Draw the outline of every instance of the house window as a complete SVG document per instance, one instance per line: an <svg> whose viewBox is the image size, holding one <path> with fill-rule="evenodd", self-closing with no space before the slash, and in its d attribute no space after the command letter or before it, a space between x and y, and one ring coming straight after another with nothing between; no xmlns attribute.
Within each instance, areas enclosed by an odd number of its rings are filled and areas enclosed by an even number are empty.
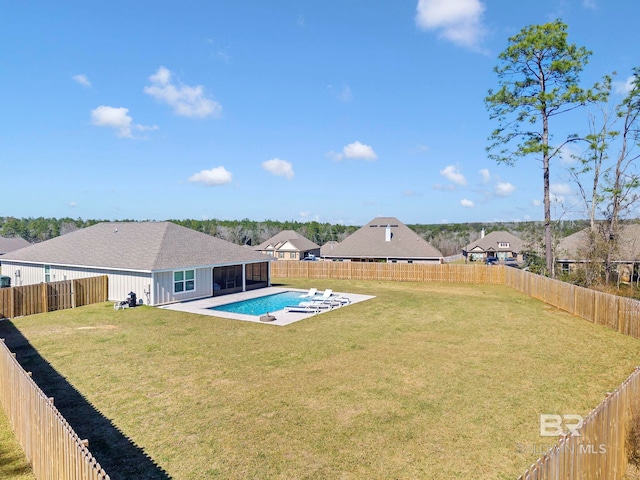
<svg viewBox="0 0 640 480"><path fill-rule="evenodd" d="M44 281L45 283L49 283L51 279L50 270L51 267L49 265L45 265L44 268Z"/></svg>
<svg viewBox="0 0 640 480"><path fill-rule="evenodd" d="M561 264L561 272L564 273L568 273L570 272L569 263L565 263L567 262Z"/></svg>
<svg viewBox="0 0 640 480"><path fill-rule="evenodd" d="M195 270L187 270L183 271L174 271L174 293L181 293L195 290Z"/></svg>
<svg viewBox="0 0 640 480"><path fill-rule="evenodd" d="M284 258L284 252L278 252L278 258Z"/></svg>
<svg viewBox="0 0 640 480"><path fill-rule="evenodd" d="M499 249L500 248L509 248L510 244L509 242L498 242Z"/></svg>
<svg viewBox="0 0 640 480"><path fill-rule="evenodd" d="M296 252L290 252L290 258L293 259L297 258L297 256Z"/></svg>

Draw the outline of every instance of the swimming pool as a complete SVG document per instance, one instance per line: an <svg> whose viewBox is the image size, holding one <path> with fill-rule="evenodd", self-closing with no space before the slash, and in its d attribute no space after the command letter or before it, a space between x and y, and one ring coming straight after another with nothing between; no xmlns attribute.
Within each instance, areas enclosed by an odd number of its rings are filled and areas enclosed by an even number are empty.
<svg viewBox="0 0 640 480"><path fill-rule="evenodd" d="M219 311L258 316L271 312L282 310L287 306L292 305L297 305L301 302L310 299L300 297L306 292L298 291L287 291L279 293L265 296L226 304L213 307L209 307L209 310Z"/></svg>

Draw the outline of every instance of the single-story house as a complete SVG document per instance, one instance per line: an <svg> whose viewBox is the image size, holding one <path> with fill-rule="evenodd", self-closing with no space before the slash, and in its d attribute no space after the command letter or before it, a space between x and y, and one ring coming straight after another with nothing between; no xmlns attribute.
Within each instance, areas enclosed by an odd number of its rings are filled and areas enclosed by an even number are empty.
<svg viewBox="0 0 640 480"><path fill-rule="evenodd" d="M443 255L439 251L411 229L394 217L377 217L340 242L323 251L323 257L328 260L339 261L368 262L410 263L441 263Z"/></svg>
<svg viewBox="0 0 640 480"><path fill-rule="evenodd" d="M31 244L28 241L20 237L4 237L0 236L0 256L27 246Z"/></svg>
<svg viewBox="0 0 640 480"><path fill-rule="evenodd" d="M320 254L320 246L311 241L305 237L292 230L284 230L254 248L255 250L267 255L271 256L278 260L302 260L307 257L318 257Z"/></svg>
<svg viewBox="0 0 640 480"><path fill-rule="evenodd" d="M640 224L622 224L619 229L618 250L615 254L613 260L619 275L619 280L625 282L638 281L640 273ZM589 228L587 228L561 239L556 249L556 266L558 272L568 273L574 270L576 266L587 261L580 252L585 251L588 243Z"/></svg>
<svg viewBox="0 0 640 480"><path fill-rule="evenodd" d="M504 260L508 258L513 258L519 261L523 260L522 252L523 248L523 241L518 237L506 231L495 231L485 235L484 228L481 233L481 238L469 244L464 248L462 253L467 261L485 261L489 258L496 258L499 260Z"/></svg>
<svg viewBox="0 0 640 480"><path fill-rule="evenodd" d="M3 274L11 277L13 286L108 275L109 300L125 300L131 291L148 305L158 305L261 288L270 285L269 259L249 249L203 233L169 222L108 222L101 223L14 251L3 256Z"/></svg>

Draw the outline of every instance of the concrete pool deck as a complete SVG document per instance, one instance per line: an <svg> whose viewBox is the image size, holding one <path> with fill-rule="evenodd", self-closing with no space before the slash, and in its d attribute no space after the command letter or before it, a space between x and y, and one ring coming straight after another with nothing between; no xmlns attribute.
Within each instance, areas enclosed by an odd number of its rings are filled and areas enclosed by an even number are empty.
<svg viewBox="0 0 640 480"><path fill-rule="evenodd" d="M350 305L374 298L374 296L339 292L333 292L333 296L348 298L351 302L345 306L314 312L287 312L281 310L268 313L275 316L275 320L267 322L260 321L260 317L250 315L210 310L211 307L241 301L288 291L299 291L302 296L309 290L279 287L268 287L250 291L216 297L212 297L160 306L156 308L166 309L230 319L282 326L288 325L323 313L341 308L348 308ZM309 300L305 298L300 298L300 302Z"/></svg>

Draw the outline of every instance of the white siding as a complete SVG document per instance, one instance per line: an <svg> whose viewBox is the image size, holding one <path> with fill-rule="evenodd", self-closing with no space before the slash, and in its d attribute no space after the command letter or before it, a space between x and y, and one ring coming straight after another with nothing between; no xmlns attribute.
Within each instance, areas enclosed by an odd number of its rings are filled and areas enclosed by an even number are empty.
<svg viewBox="0 0 640 480"><path fill-rule="evenodd" d="M51 266L50 273L50 281L63 281L102 275L108 275L108 298L112 301L125 300L130 292L135 292L138 299L143 299L146 305L151 299L144 293L150 291L151 279L151 274L142 272L127 272L105 269L58 266ZM12 286L36 284L44 282L44 265L23 264L16 262L3 261L2 268L3 274L12 277ZM17 270L21 271L18 278L15 274Z"/></svg>
<svg viewBox="0 0 640 480"><path fill-rule="evenodd" d="M185 292L174 294L173 271L155 273L154 284L154 296L153 301L155 305L171 303L213 296L213 273L211 267L196 268L195 276L196 282L194 291Z"/></svg>

